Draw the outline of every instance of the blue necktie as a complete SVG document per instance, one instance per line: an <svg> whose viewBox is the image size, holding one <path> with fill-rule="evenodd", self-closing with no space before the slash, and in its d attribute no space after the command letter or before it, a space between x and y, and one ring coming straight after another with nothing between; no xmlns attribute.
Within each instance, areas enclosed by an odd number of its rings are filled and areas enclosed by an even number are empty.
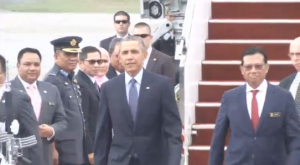
<svg viewBox="0 0 300 165"><path fill-rule="evenodd" d="M135 79L131 79L130 82L131 85L129 91L129 105L133 119L134 123L135 122L137 110L138 100L138 93L137 89L135 85L136 81Z"/></svg>

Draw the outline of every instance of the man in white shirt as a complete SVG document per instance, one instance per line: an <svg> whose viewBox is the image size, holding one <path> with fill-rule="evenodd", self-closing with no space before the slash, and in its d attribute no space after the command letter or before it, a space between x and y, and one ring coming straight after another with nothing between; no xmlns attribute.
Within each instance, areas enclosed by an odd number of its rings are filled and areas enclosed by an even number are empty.
<svg viewBox="0 0 300 165"><path fill-rule="evenodd" d="M58 89L53 85L49 83L40 81L37 80L40 75L41 67L41 61L42 57L40 53L37 49L31 48L25 48L20 50L18 54L17 60L18 76L11 81L11 86L21 92L27 93L31 100L32 105L35 113L35 120L38 121L39 127L39 134L42 141L43 161L43 165L53 165L52 158L52 143L55 138L59 138L60 134L66 129L67 125L66 116ZM56 151L53 153L56 154Z"/></svg>
<svg viewBox="0 0 300 165"><path fill-rule="evenodd" d="M97 121L96 118L100 112L99 109L100 96L99 91L99 87L94 77L98 74L100 67L101 63L101 53L96 47L90 46L82 48L79 54L79 65L80 69L75 77L77 80L80 87L81 96L82 100L81 102L82 110L84 114L84 118L86 122L86 134L85 147L86 151L90 164L94 164L94 155L93 151L94 147L94 141Z"/></svg>
<svg viewBox="0 0 300 165"><path fill-rule="evenodd" d="M121 73L123 73L124 69L124 68L120 62L119 59L120 44L121 38L114 38L109 45L108 54L109 52L110 62L108 71L106 75L108 79L112 79L112 78L117 76Z"/></svg>
<svg viewBox="0 0 300 165"><path fill-rule="evenodd" d="M115 13L113 19L114 23L114 27L116 31L116 35L109 37L100 41L100 47L102 47L108 51L110 43L111 43L112 39L117 38L121 38L121 39L128 36L128 30L130 26L130 16L127 12L123 11L119 11Z"/></svg>
<svg viewBox="0 0 300 165"><path fill-rule="evenodd" d="M175 79L176 71L174 63L172 58L169 56L157 50L151 46L152 41L153 37L151 34L151 30L150 26L146 23L142 22L136 23L133 29L133 36L137 36L142 38L147 48L147 56L145 60L144 59L143 67L148 71L165 76L170 78L172 85L175 85Z"/></svg>
<svg viewBox="0 0 300 165"><path fill-rule="evenodd" d="M120 60L125 68L125 72L103 84L101 88L100 101L100 110L97 121L94 152L95 154L95 165L180 165L182 143L181 138L181 122L174 94L173 86L169 82L169 78L149 72L143 68L143 62L146 56L146 48L141 38L134 36L130 36L121 41L120 48ZM113 128L114 135L113 139L111 132Z"/></svg>
<svg viewBox="0 0 300 165"><path fill-rule="evenodd" d="M299 114L300 112L300 72L300 37L297 37L290 45L289 52L288 56L289 56L292 63L296 70L297 71L293 73L287 77L282 80L279 85L285 89L290 91L292 95L295 100L298 110Z"/></svg>
<svg viewBox="0 0 300 165"><path fill-rule="evenodd" d="M31 104L30 99L26 93L15 89L11 87L10 90L4 91L1 98L0 111L0 123L5 123L5 127L4 130L9 133L13 133L10 127L13 121L19 122L19 128L18 132L16 136L21 138L31 136L33 135L37 137L38 145L23 150L23 156L30 160L32 165L43 165L43 156L40 149L41 141L39 137L38 130L38 124L33 108ZM5 82L6 72L6 61L4 57L0 54L0 82L1 90L3 89L2 86ZM20 161L17 165L23 165L27 163ZM2 152L2 154L6 155L6 153Z"/></svg>
<svg viewBox="0 0 300 165"><path fill-rule="evenodd" d="M222 165L223 163L227 165L251 165L255 164L260 165L298 165L300 161L300 123L295 104L292 95L287 91L279 87L272 85L265 80L266 75L269 69L267 61L267 57L263 50L259 48L248 48L243 55L240 68L243 75L246 81L245 85L226 91L223 95L215 127L211 144L209 160L208 165ZM225 160L224 157L224 151L226 136L230 129L229 143L227 147Z"/></svg>

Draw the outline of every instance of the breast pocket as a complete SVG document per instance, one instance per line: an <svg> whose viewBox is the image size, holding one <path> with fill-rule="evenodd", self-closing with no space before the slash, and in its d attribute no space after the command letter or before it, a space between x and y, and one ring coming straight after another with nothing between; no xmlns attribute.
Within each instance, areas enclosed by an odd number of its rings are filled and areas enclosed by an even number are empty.
<svg viewBox="0 0 300 165"><path fill-rule="evenodd" d="M54 114L56 110L56 103L52 101L42 101L42 107L41 111L42 110L41 114L47 114L42 116L48 116L42 120L47 124L52 124L52 118L48 118L50 115L51 117L55 115Z"/></svg>

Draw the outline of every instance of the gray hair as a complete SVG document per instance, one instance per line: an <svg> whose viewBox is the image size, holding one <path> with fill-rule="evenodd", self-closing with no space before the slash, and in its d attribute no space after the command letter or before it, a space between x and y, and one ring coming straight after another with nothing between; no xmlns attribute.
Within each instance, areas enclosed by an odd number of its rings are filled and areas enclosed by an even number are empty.
<svg viewBox="0 0 300 165"><path fill-rule="evenodd" d="M122 39L120 38L115 38L117 37L113 38L114 39L110 42L108 52L111 54L114 52L115 48L116 45L120 43Z"/></svg>
<svg viewBox="0 0 300 165"><path fill-rule="evenodd" d="M105 56L109 57L108 58L109 63L110 62L110 58L109 54L107 50L101 47L99 47L99 49L101 53L102 57Z"/></svg>
<svg viewBox="0 0 300 165"><path fill-rule="evenodd" d="M121 40L120 45L120 50L121 48L121 44L122 42L131 41L136 41L138 42L143 53L145 53L147 50L146 46L142 38L141 38L137 36L130 35L126 37Z"/></svg>

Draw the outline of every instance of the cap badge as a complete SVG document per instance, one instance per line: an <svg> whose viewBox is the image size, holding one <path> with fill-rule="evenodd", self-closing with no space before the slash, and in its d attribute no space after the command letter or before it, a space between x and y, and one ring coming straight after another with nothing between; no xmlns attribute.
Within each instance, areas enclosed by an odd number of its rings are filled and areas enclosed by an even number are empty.
<svg viewBox="0 0 300 165"><path fill-rule="evenodd" d="M77 43L78 42L74 39L73 38L70 42L70 43L71 46L75 46Z"/></svg>

